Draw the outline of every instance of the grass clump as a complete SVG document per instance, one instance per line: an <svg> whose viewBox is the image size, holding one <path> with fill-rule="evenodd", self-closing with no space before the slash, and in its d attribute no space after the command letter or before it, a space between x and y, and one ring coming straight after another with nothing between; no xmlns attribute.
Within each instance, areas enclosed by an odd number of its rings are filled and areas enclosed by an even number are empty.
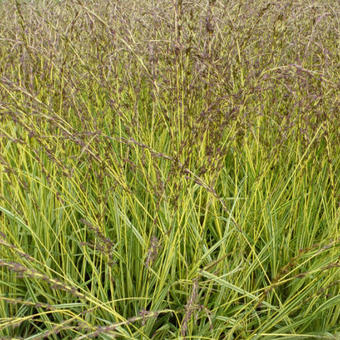
<svg viewBox="0 0 340 340"><path fill-rule="evenodd" d="M332 1L287 1L283 2L213 1L89 1L77 0L20 1L3 1L0 6L0 40L0 329L1 339L305 339L335 339L340 335L339 254L340 239L339 228L340 167L339 132L339 3Z"/></svg>

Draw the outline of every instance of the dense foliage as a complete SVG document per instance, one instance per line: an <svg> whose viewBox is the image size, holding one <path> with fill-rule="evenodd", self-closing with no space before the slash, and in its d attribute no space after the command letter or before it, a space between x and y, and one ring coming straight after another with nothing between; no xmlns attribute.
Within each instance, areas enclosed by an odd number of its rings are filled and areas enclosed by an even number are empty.
<svg viewBox="0 0 340 340"><path fill-rule="evenodd" d="M339 24L340 2L331 0L287 1L155 0L41 1L5 1L0 7L0 115L0 339L324 339L337 339L340 335L339 217L340 213Z"/></svg>

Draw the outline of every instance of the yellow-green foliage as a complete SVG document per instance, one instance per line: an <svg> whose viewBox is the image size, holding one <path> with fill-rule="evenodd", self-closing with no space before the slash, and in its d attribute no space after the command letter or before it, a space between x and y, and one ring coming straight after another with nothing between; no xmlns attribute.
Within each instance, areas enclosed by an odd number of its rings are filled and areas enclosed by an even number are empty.
<svg viewBox="0 0 340 340"><path fill-rule="evenodd" d="M12 0L0 4L0 198L0 339L90 339L337 339L340 335L339 255L340 141L339 96L339 1L315 0L260 1L104 0L26 1Z"/></svg>

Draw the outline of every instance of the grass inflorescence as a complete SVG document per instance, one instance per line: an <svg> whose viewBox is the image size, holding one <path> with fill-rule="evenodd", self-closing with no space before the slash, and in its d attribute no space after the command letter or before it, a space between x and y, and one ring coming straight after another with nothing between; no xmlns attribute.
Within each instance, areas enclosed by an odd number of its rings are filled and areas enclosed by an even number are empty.
<svg viewBox="0 0 340 340"><path fill-rule="evenodd" d="M339 221L340 212L339 25L340 3L332 0L240 1L199 0L195 1L173 0L155 1L13 0L0 3L0 131L0 339L335 339L340 336L340 244Z"/></svg>

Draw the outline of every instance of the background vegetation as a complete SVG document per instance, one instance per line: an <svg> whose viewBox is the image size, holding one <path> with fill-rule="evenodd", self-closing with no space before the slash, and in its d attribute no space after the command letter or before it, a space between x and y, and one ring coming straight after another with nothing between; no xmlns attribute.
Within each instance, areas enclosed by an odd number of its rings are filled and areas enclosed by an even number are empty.
<svg viewBox="0 0 340 340"><path fill-rule="evenodd" d="M339 21L340 3L332 0L238 1L68 0L59 2L49 1L7 1L0 5L0 266L0 339L335 339L340 336L339 251L340 173Z"/></svg>

